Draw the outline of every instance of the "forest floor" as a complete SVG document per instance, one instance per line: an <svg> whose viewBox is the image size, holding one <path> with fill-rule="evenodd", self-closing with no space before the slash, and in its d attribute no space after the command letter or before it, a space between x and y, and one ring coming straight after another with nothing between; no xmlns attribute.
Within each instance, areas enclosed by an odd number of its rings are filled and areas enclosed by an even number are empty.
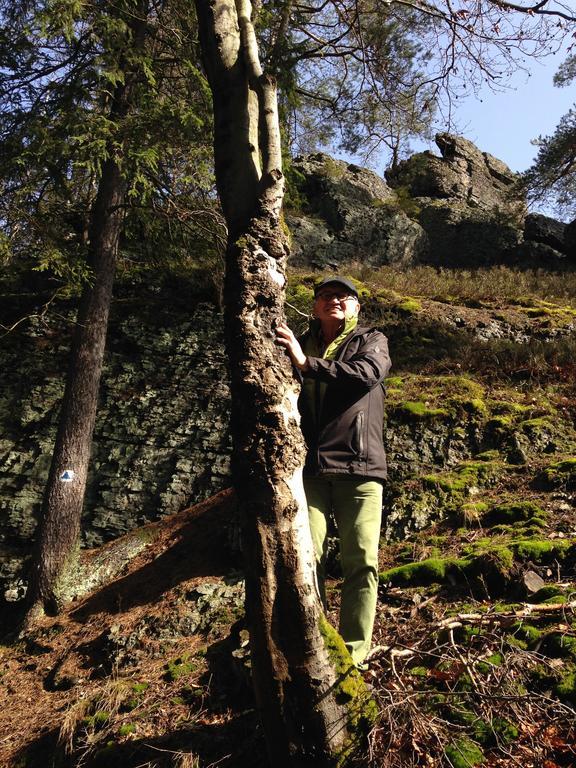
<svg viewBox="0 0 576 768"><path fill-rule="evenodd" d="M415 282L411 295L402 286L364 299L364 310L371 321L387 329L396 364L388 384L388 410L392 452L397 457L386 496L390 535L382 538L379 605L369 669L364 673L380 710L361 765L382 768L438 767L565 768L576 765L576 388L573 302L529 297L512 302L475 296L465 301L423 293ZM0 646L0 768L120 768L266 767L265 747L251 688L240 559L234 541L236 500L229 490L211 499L146 527L142 534L149 543L113 580L72 604L59 617L47 618L26 639L14 640L8 631L15 616L2 616L5 635ZM337 557L328 586L330 620L337 624L339 593ZM86 563L113 557L118 541L84 554ZM393 442L402 433L401 448Z"/></svg>

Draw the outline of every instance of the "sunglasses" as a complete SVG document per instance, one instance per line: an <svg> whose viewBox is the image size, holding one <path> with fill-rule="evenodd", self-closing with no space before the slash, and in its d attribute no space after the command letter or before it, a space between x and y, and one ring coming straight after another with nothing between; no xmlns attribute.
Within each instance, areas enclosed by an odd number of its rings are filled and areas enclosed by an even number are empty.
<svg viewBox="0 0 576 768"><path fill-rule="evenodd" d="M315 296L316 300L326 301L330 301L334 299L340 302L343 302L349 300L356 299L356 297L344 292L330 291L332 292L321 292Z"/></svg>

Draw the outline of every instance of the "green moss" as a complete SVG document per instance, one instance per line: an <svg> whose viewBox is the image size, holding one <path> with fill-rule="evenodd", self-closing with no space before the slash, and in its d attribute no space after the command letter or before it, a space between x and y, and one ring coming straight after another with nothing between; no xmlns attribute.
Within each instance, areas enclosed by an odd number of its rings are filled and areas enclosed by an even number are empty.
<svg viewBox="0 0 576 768"><path fill-rule="evenodd" d="M84 718L83 723L84 727L91 730L96 731L103 729L108 723L110 719L110 715L109 711L99 710L93 714Z"/></svg>
<svg viewBox="0 0 576 768"><path fill-rule="evenodd" d="M120 738L124 738L136 731L136 725L132 723L125 723L119 728L118 734Z"/></svg>
<svg viewBox="0 0 576 768"><path fill-rule="evenodd" d="M465 525L478 524L483 516L488 511L488 505L483 502L468 502L461 505L460 512L462 519Z"/></svg>
<svg viewBox="0 0 576 768"><path fill-rule="evenodd" d="M410 218L417 220L421 212L421 206L410 194L409 187L400 186L394 189L394 197L385 200L377 199L372 202L372 206L386 210L392 213L399 211L403 212Z"/></svg>
<svg viewBox="0 0 576 768"><path fill-rule="evenodd" d="M403 383L403 378L398 376L393 376L387 378L385 382L387 388L401 389Z"/></svg>
<svg viewBox="0 0 576 768"><path fill-rule="evenodd" d="M427 487L431 488L438 487L442 490L451 495L460 495L472 487L484 483L492 481L497 475L499 465L494 462L489 462L477 461L475 462L465 462L458 466L454 471L437 475L427 475L422 478L423 484Z"/></svg>
<svg viewBox="0 0 576 768"><path fill-rule="evenodd" d="M295 285L291 285L287 288L286 297L287 303L291 304L301 311L309 312L314 300L314 292L312 287L299 283Z"/></svg>
<svg viewBox="0 0 576 768"><path fill-rule="evenodd" d="M434 583L440 583L444 581L447 568L454 562L446 559L430 558L425 560L396 567L380 573L379 578L382 584L425 586Z"/></svg>
<svg viewBox="0 0 576 768"><path fill-rule="evenodd" d="M473 768L484 763L484 755L480 747L476 743L465 737L456 740L445 749L445 755L449 762L452 768Z"/></svg>
<svg viewBox="0 0 576 768"><path fill-rule="evenodd" d="M141 698L149 686L147 683L134 683L131 688L131 695L121 704L121 711L128 712L126 711L131 711L139 705Z"/></svg>
<svg viewBox="0 0 576 768"><path fill-rule="evenodd" d="M487 409L485 402L481 399L473 398L462 403L464 408L475 414L482 415L486 413Z"/></svg>
<svg viewBox="0 0 576 768"><path fill-rule="evenodd" d="M576 484L576 458L571 457L550 465L543 472L544 477L549 484L556 485L565 484L569 486Z"/></svg>
<svg viewBox="0 0 576 768"><path fill-rule="evenodd" d="M564 540L556 540L552 541L543 539L526 539L514 543L513 545L517 556L521 559L526 560L530 560L535 563L546 563L551 561L555 558L562 559L571 542Z"/></svg>
<svg viewBox="0 0 576 768"><path fill-rule="evenodd" d="M408 315L422 310L422 304L417 300L413 298L404 298L395 308L403 314Z"/></svg>
<svg viewBox="0 0 576 768"><path fill-rule="evenodd" d="M504 545L491 546L490 550L486 554L490 556L496 564L502 567L505 571L509 571L512 567L514 563L514 553L510 548Z"/></svg>
<svg viewBox="0 0 576 768"><path fill-rule="evenodd" d="M491 402L491 408L494 414L523 414L533 409L531 406L526 406L509 400L501 401L496 400Z"/></svg>
<svg viewBox="0 0 576 768"><path fill-rule="evenodd" d="M502 654L496 653L477 663L476 668L481 674L488 675L492 672L494 667L501 666L503 661Z"/></svg>
<svg viewBox="0 0 576 768"><path fill-rule="evenodd" d="M562 678L554 687L553 690L555 694L558 698L572 706L576 706L576 671L572 670L565 674Z"/></svg>
<svg viewBox="0 0 576 768"><path fill-rule="evenodd" d="M546 635L542 643L542 650L549 656L557 658L571 658L576 660L576 637L571 636L558 632L554 632Z"/></svg>
<svg viewBox="0 0 576 768"><path fill-rule="evenodd" d="M408 670L409 674L416 677L423 678L427 677L429 673L429 668L422 666L415 666Z"/></svg>
<svg viewBox="0 0 576 768"><path fill-rule="evenodd" d="M540 317L552 314L550 310L542 307L533 307L529 308L526 308L526 314L531 317Z"/></svg>
<svg viewBox="0 0 576 768"><path fill-rule="evenodd" d="M319 173L330 179L335 180L339 179L346 173L346 164L340 161L338 161L326 155Z"/></svg>
<svg viewBox="0 0 576 768"><path fill-rule="evenodd" d="M469 710L466 702L462 701L449 708L448 719L458 725L465 726L474 740L484 747L490 748L502 744L508 744L519 736L518 728L505 718L494 718L489 722L480 718L477 713Z"/></svg>
<svg viewBox="0 0 576 768"><path fill-rule="evenodd" d="M493 462L500 460L500 452L496 449L492 449L476 454L475 459L480 461Z"/></svg>
<svg viewBox="0 0 576 768"><path fill-rule="evenodd" d="M174 682L183 677L187 677L197 670L196 662L190 658L187 654L170 661L165 666L165 670L164 679L168 682Z"/></svg>
<svg viewBox="0 0 576 768"><path fill-rule="evenodd" d="M516 725L503 718L494 718L490 725L491 737L486 746L495 746L499 744L508 744L517 739L519 735L519 731Z"/></svg>
<svg viewBox="0 0 576 768"><path fill-rule="evenodd" d="M518 426L523 431L531 435L536 435L544 431L551 432L553 431L553 427L549 420L543 417L538 417L520 422Z"/></svg>
<svg viewBox="0 0 576 768"><path fill-rule="evenodd" d="M527 647L531 649L540 643L543 632L536 627L525 622L515 622L510 628L511 635L517 639L525 643Z"/></svg>
<svg viewBox="0 0 576 768"><path fill-rule="evenodd" d="M502 415L503 416L495 416L490 419L486 422L486 429L492 431L507 431L511 427L513 422L511 417Z"/></svg>
<svg viewBox="0 0 576 768"><path fill-rule="evenodd" d="M424 402L420 401L406 401L398 406L398 410L402 413L414 419L431 419L439 417L444 417L448 416L448 412L444 409L438 408L432 408Z"/></svg>
<svg viewBox="0 0 576 768"><path fill-rule="evenodd" d="M535 503L528 501L514 501L493 506L486 517L484 521L487 525L491 525L503 523L507 524L536 519L543 521L546 516L546 512Z"/></svg>
<svg viewBox="0 0 576 768"><path fill-rule="evenodd" d="M560 597L565 601L566 597L564 590L556 585L547 585L533 594L530 600L534 603L544 603L551 600L555 602L561 602Z"/></svg>

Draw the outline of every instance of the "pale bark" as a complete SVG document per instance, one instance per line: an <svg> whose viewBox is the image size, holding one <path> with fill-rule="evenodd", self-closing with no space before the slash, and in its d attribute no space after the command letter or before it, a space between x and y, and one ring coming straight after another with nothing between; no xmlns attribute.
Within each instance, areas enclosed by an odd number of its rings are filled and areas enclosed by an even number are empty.
<svg viewBox="0 0 576 768"><path fill-rule="evenodd" d="M232 388L233 479L241 507L246 579L246 606L249 625L254 685L273 768L345 764L347 751L360 733L367 702L366 690L344 647L324 619L315 579L315 565L301 474L304 457L304 443L299 427L297 400L299 387L287 356L275 342L274 326L285 318L283 309L286 262L289 249L280 218L284 187L275 85L273 79L261 71L248 0L196 0L203 56L214 102L216 170L219 193L230 228L225 286L225 322ZM259 135L262 163L261 174L248 135ZM260 109L252 110L254 94ZM246 118L258 123L248 126Z"/></svg>

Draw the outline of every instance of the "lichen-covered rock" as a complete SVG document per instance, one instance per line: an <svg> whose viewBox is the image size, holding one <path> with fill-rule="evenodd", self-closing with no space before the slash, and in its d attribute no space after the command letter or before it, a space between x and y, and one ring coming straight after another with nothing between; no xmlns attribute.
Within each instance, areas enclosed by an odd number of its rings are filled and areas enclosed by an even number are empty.
<svg viewBox="0 0 576 768"><path fill-rule="evenodd" d="M153 321L141 316L118 315L112 321L101 389L101 399L94 435L93 453L86 494L83 533L84 545L93 547L144 524L216 493L228 484L230 444L228 425L229 397L221 317L211 305L199 305L190 319L158 317ZM47 341L55 333L62 342L70 336L70 325L54 315L41 330L33 322L29 330L21 333L19 352L3 360L14 373L3 389L0 408L2 471L0 475L0 544L13 547L26 547L32 538L48 472L62 392L67 348L64 342L55 347Z"/></svg>
<svg viewBox="0 0 576 768"><path fill-rule="evenodd" d="M512 261L514 250L521 242L521 233L516 220L498 210L492 212L479 208L472 208L462 203L452 202L443 204L436 201L426 200L423 205L419 220L428 235L429 244L428 261L434 265L453 267L461 266L472 267L486 266L497 262Z"/></svg>
<svg viewBox="0 0 576 768"><path fill-rule="evenodd" d="M511 262L515 264L520 264L526 267L546 269L556 269L566 267L567 258L564 252L557 250L546 243L526 240L518 245L510 255Z"/></svg>
<svg viewBox="0 0 576 768"><path fill-rule="evenodd" d="M511 260L523 236L524 202L514 192L515 176L505 164L487 153L482 152L471 142L463 138L444 133L436 135L436 142L441 152L441 158L428 151L414 155L386 173L387 180L398 194L410 195L418 209L417 220L427 234L429 247L424 258L431 263L444 266L480 266Z"/></svg>
<svg viewBox="0 0 576 768"><path fill-rule="evenodd" d="M510 194L516 177L505 164L487 153L482 152L469 140L446 133L440 133L435 137L442 156L439 158L429 151L416 154L386 173L386 179L393 188L406 187L413 197L459 200L472 208L491 210L497 207L504 208L512 207L517 208L520 200L511 198Z"/></svg>
<svg viewBox="0 0 576 768"><path fill-rule="evenodd" d="M384 180L371 171L319 153L296 159L294 166L302 178L300 192L306 202L306 215L288 214L286 218L293 237L291 261L294 265L310 265L320 268L337 268L341 263L358 262L374 266L386 264L409 265L417 262L427 246L425 234L420 226L403 212L396 203L396 197Z"/></svg>

